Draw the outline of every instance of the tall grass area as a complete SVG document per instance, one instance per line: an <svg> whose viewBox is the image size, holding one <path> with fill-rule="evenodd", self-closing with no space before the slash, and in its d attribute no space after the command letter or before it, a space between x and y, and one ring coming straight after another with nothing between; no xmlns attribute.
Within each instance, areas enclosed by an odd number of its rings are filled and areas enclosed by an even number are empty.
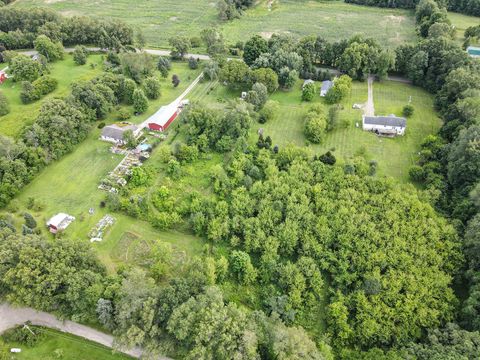
<svg viewBox="0 0 480 360"><path fill-rule="evenodd" d="M314 34L323 36L329 40L336 40L349 37L357 33L377 39L382 45L393 48L404 42L412 42L416 39L413 15L413 11L397 9L385 9L352 5L339 1L287 0L275 1L270 12L266 0L259 1L239 19L229 22L220 21L217 16L216 1L210 0L164 0L160 1L138 0L134 4L126 0L85 0L81 1L73 0L54 1L50 0L18 0L12 5L26 8L42 6L53 8L68 16L83 15L121 19L136 27L141 28L150 47L169 47L168 39L174 35L198 36L202 29L213 26L219 27L229 42L244 41L253 34L262 34L268 37L272 33L291 33L298 36Z"/></svg>
<svg viewBox="0 0 480 360"><path fill-rule="evenodd" d="M54 359L85 360L121 360L134 359L129 356L117 353L112 353L112 350L100 344L83 339L83 338L60 332L55 330L37 327L31 327L33 331L42 335L42 339L35 345L31 347L15 343L7 343L8 348L21 348L21 353L12 354L10 359L27 360Z"/></svg>
<svg viewBox="0 0 480 360"><path fill-rule="evenodd" d="M83 80L88 80L100 74L102 70L102 55L89 55L87 64L80 66L76 65L71 54L65 54L65 59L54 63L50 65L51 72L49 75L58 81L58 86L56 90L39 100L29 104L23 104L20 99L21 83L9 79L0 85L0 89L8 99L11 109L10 113L0 118L0 134L14 137L21 133L23 128L33 123L41 107L43 101L50 98L67 96L70 92L70 86L72 82Z"/></svg>

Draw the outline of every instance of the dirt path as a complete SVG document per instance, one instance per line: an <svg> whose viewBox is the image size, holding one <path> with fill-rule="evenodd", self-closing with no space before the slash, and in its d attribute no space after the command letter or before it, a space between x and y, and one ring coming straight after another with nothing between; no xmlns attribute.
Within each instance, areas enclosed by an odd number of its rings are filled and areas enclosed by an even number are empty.
<svg viewBox="0 0 480 360"><path fill-rule="evenodd" d="M6 330L16 326L21 325L29 321L34 325L49 327L57 330L84 338L111 348L113 348L114 337L94 329L68 320L64 321L58 319L52 314L37 311L31 308L16 308L4 303L0 305L0 334ZM143 352L141 348L135 348L128 350L118 350L135 358L141 358ZM173 360L166 357L158 357L157 360Z"/></svg>
<svg viewBox="0 0 480 360"><path fill-rule="evenodd" d="M369 74L368 81L368 99L363 108L364 114L366 116L374 116L375 113L373 95L373 88L374 76L370 75Z"/></svg>

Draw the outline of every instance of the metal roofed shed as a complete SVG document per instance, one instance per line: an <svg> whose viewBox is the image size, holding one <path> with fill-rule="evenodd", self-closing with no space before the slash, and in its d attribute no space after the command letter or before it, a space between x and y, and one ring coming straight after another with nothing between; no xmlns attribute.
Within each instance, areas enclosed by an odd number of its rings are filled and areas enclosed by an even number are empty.
<svg viewBox="0 0 480 360"><path fill-rule="evenodd" d="M327 80L325 81L323 81L322 84L320 92L320 96L323 97L325 97L327 93L333 85L333 81Z"/></svg>
<svg viewBox="0 0 480 360"><path fill-rule="evenodd" d="M46 224L49 229L51 233L55 234L59 231L62 231L66 229L75 219L75 217L69 215L64 213L58 213L48 220Z"/></svg>

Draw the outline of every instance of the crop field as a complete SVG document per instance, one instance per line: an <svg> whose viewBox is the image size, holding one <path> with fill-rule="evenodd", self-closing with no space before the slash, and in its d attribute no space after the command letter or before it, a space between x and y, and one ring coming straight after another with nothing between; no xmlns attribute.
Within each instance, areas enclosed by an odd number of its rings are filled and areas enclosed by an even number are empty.
<svg viewBox="0 0 480 360"><path fill-rule="evenodd" d="M42 0L17 0L13 5L20 7L48 6L68 16L83 15L121 19L136 27L141 28L150 47L168 47L168 39L175 35L198 36L202 29L213 26L219 27L229 42L243 41L253 34L261 34L268 37L273 33L290 33L300 36L311 34L321 35L330 40L336 40L352 36L357 33L376 38L383 45L393 48L404 42L413 42L416 38L412 11L396 9L384 9L346 4L341 1L283 0L275 2L271 10L268 10L267 1L259 1L255 7L246 11L242 18L229 22L221 22L218 18L214 0L138 0L134 6L128 0L66 0L62 1Z"/></svg>
<svg viewBox="0 0 480 360"><path fill-rule="evenodd" d="M22 349L22 352L15 355L7 359L29 360L52 359L87 360L123 360L132 359L131 357L121 354L113 354L111 349L97 343L86 340L82 338L57 331L51 329L32 327L34 332L41 332L43 337L34 347L28 347L24 345L13 343L7 343L8 348L16 347Z"/></svg>
<svg viewBox="0 0 480 360"><path fill-rule="evenodd" d="M50 98L67 96L70 91L70 84L75 81L91 79L101 73L102 55L89 55L87 65L79 66L74 63L71 55L65 53L65 59L51 64L51 72L49 75L58 81L58 86L56 90L39 100L29 104L23 104L20 99L21 85L20 83L9 80L0 85L0 89L8 99L11 109L10 113L0 118L0 134L14 137L21 133L23 127L32 124L36 117L43 101ZM95 63L95 67L90 66Z"/></svg>

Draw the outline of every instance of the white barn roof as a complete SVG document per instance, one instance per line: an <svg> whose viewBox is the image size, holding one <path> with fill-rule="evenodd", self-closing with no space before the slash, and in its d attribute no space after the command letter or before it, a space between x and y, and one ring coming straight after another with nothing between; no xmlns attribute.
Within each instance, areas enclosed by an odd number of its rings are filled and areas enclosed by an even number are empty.
<svg viewBox="0 0 480 360"><path fill-rule="evenodd" d="M173 115L178 109L179 103L174 102L168 105L162 107L150 117L145 121L145 123L150 124L156 124L162 127L166 126L165 125Z"/></svg>

